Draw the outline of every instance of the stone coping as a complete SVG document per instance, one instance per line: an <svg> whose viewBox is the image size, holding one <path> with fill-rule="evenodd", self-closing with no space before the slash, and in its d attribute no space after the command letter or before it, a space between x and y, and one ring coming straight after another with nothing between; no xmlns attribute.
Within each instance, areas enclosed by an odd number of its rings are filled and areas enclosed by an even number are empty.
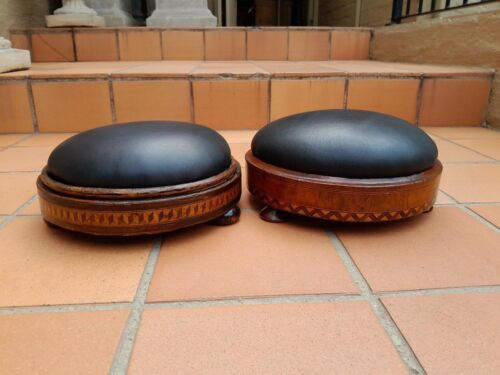
<svg viewBox="0 0 500 375"><path fill-rule="evenodd" d="M83 27L46 28L41 27L37 28L20 28L10 29L10 34L38 33L53 32L53 33L62 32L67 32L72 30L76 31L93 32L111 31L115 30L136 31L140 30L149 31L153 30L166 31L198 31L202 30L213 31L231 31L238 30L255 31L259 30L272 31L294 30L313 31L330 31L363 32L372 32L374 28L366 27L347 27L309 26L305 27L291 26L284 27L278 26L267 26L245 27L156 27L134 26L129 26L125 27L97 27L93 28Z"/></svg>
<svg viewBox="0 0 500 375"><path fill-rule="evenodd" d="M145 78L184 78L201 79L205 78L216 79L231 79L310 78L346 77L353 78L422 78L426 77L445 78L491 78L494 74L494 69L455 66L427 65L370 61L241 61L147 61L121 62L83 62L61 63L34 63L31 69L20 71L0 74L0 81L30 79L37 80L42 79L95 79L116 78L124 79Z"/></svg>

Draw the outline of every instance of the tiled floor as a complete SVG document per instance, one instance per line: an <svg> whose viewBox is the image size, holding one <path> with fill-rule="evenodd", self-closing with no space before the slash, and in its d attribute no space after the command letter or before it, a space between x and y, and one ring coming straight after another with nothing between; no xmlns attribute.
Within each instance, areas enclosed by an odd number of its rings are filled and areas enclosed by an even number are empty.
<svg viewBox="0 0 500 375"><path fill-rule="evenodd" d="M372 225L343 225L300 220L282 224L270 224L258 220L259 203L243 187L241 222L231 227L201 226L166 235L133 239L100 239L68 233L45 226L40 216L34 183L51 150L71 134L0 135L0 374L125 374L303 374L373 374L425 374L500 374L500 271L500 132L481 128L427 128L438 145L445 170L434 212L399 223ZM255 131L221 131L230 144L234 156L242 163Z"/></svg>

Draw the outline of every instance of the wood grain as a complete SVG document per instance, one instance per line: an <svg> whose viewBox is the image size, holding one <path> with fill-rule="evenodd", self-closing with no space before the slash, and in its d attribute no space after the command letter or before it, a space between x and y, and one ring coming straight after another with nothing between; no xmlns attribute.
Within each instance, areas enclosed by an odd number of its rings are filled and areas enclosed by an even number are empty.
<svg viewBox="0 0 500 375"><path fill-rule="evenodd" d="M295 214L329 220L351 222L373 222L398 220L411 217L431 210L436 199L442 168L441 162L437 161L434 167L421 173L405 177L374 179L354 179L307 174L280 168L264 162L256 158L250 150L246 155L249 192L268 206L276 210L286 211Z"/></svg>

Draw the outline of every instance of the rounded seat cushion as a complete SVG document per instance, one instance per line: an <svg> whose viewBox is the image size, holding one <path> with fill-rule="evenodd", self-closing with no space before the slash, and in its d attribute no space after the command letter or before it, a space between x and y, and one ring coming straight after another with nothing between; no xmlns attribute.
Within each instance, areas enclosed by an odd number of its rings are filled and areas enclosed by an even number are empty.
<svg viewBox="0 0 500 375"><path fill-rule="evenodd" d="M148 121L111 125L83 132L70 138L58 146L50 155L46 169L49 176L57 181L74 186L104 188L143 188L178 185L197 181L211 177L222 172L231 165L231 154L227 142L215 131L195 124L166 121Z"/></svg>
<svg viewBox="0 0 500 375"><path fill-rule="evenodd" d="M274 121L263 128L256 134L252 142L252 153L259 159L269 164L299 172L345 178L388 178L408 176L432 168L437 160L437 147L431 138L419 128L398 118L375 112L355 110L324 110L297 114Z"/></svg>

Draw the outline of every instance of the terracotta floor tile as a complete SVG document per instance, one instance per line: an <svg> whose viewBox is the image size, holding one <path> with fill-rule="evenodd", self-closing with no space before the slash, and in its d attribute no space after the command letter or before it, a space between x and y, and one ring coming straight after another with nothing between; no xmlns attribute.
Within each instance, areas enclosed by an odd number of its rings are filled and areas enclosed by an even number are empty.
<svg viewBox="0 0 500 375"><path fill-rule="evenodd" d="M251 149L251 144L249 143L231 143L230 146L231 152L233 157L239 162L242 167L246 167L245 153L246 155L247 151Z"/></svg>
<svg viewBox="0 0 500 375"><path fill-rule="evenodd" d="M472 151L448 141L435 138L434 141L438 148L438 157L441 162L453 162L476 161L492 161L492 159L473 151ZM500 147L500 139L498 142Z"/></svg>
<svg viewBox="0 0 500 375"><path fill-rule="evenodd" d="M240 208L248 209L252 209L259 212L265 205L257 199L250 193L248 189L247 178L247 171L245 166L242 170L242 193L239 205Z"/></svg>
<svg viewBox="0 0 500 375"><path fill-rule="evenodd" d="M0 306L24 306L60 304L116 302L132 301L133 299L151 247L151 239L146 238L130 239L107 239L84 236L54 228L49 228L40 217L25 217L16 219L0 231L0 237L2 260L0 264L0 284L14 286L7 288L0 288Z"/></svg>
<svg viewBox="0 0 500 375"><path fill-rule="evenodd" d="M195 68L193 70L191 74L196 77L221 77L219 76L228 77L228 76L235 77L248 77L257 76L261 77L270 75L267 71L250 62L244 61L230 61L232 62L224 61L219 62L217 61L205 61L207 62L202 62Z"/></svg>
<svg viewBox="0 0 500 375"><path fill-rule="evenodd" d="M130 369L130 374L187 374L200 373L207 374L369 374L407 374L406 370L385 333L372 313L368 304L364 302L335 302L279 305L233 306L202 308L177 308L157 310L149 310L144 313L132 357Z"/></svg>
<svg viewBox="0 0 500 375"><path fill-rule="evenodd" d="M214 129L219 129L223 130L228 129L256 129L265 125L268 121L269 112L268 91L269 80L195 80L193 84L194 106L195 122L201 124L208 126Z"/></svg>
<svg viewBox="0 0 500 375"><path fill-rule="evenodd" d="M500 202L500 164L447 164L443 170L440 185L441 189L456 199L461 202Z"/></svg>
<svg viewBox="0 0 500 375"><path fill-rule="evenodd" d="M419 118L419 124L423 126L470 126L474 125L478 126L482 124L485 111L487 106L490 89L490 80L482 79L425 79L422 88L422 95Z"/></svg>
<svg viewBox="0 0 500 375"><path fill-rule="evenodd" d="M493 130L485 128L477 127L421 127L427 132L436 135L440 137L452 140L471 139L500 139L500 131Z"/></svg>
<svg viewBox="0 0 500 375"><path fill-rule="evenodd" d="M109 83L106 81L92 81L88 82L37 82L32 85L33 91L33 95L40 131L45 132L73 132L86 130L97 127L106 125L111 123L112 119L109 89Z"/></svg>
<svg viewBox="0 0 500 375"><path fill-rule="evenodd" d="M317 60L329 60L330 56L330 32L326 30L289 30L288 51L288 58L292 61Z"/></svg>
<svg viewBox="0 0 500 375"><path fill-rule="evenodd" d="M25 138L29 138L29 135L25 134L7 134L1 135L0 133L0 147L7 147L15 143L20 141Z"/></svg>
<svg viewBox="0 0 500 375"><path fill-rule="evenodd" d="M115 350L118 345L122 331L127 319L128 311L102 311L94 312L28 314L8 316L0 316L0 332L2 332L2 340L0 354L0 366L5 374L27 375L34 374L105 374L110 370Z"/></svg>
<svg viewBox="0 0 500 375"><path fill-rule="evenodd" d="M74 50L72 32L69 30L58 29L57 31L52 31L41 33L35 33L31 36L32 52L32 60L35 62L62 62L75 61L75 57Z"/></svg>
<svg viewBox="0 0 500 375"><path fill-rule="evenodd" d="M476 151L493 159L500 160L500 136L499 138L483 139L478 139L456 140L455 142L468 148Z"/></svg>
<svg viewBox="0 0 500 375"><path fill-rule="evenodd" d="M486 78L493 75L495 73L490 69L486 68L482 68L462 66L438 65L421 64L401 63L390 63L394 66L398 68L420 73L427 77L481 77Z"/></svg>
<svg viewBox="0 0 500 375"><path fill-rule="evenodd" d="M399 298L384 298L383 302L428 374L495 374L500 372L500 357L498 353L500 342L500 293L483 293L475 294L407 297Z"/></svg>
<svg viewBox="0 0 500 375"><path fill-rule="evenodd" d="M25 171L40 171L45 165L52 150L52 147L34 147L26 148L16 147L3 150L0 154L0 172Z"/></svg>
<svg viewBox="0 0 500 375"><path fill-rule="evenodd" d="M379 62L371 60L352 60L348 61L342 60L337 60L335 61L328 61L322 62L322 65L326 67L334 68L347 74L353 77L361 76L374 77L380 76L381 77L406 77L410 76L419 77L420 74L406 70L401 69L396 65L392 63Z"/></svg>
<svg viewBox="0 0 500 375"><path fill-rule="evenodd" d="M436 207L431 213L422 215L416 218L394 223L365 226L347 226L338 230L339 237L374 291L406 290L470 286L491 285L500 283L500 243L498 234L458 208L450 207Z"/></svg>
<svg viewBox="0 0 500 375"><path fill-rule="evenodd" d="M22 31L18 33L11 29L10 31L9 40L10 40L12 44L12 48L29 50L30 48L29 43L30 45L29 37L26 31Z"/></svg>
<svg viewBox="0 0 500 375"><path fill-rule="evenodd" d="M29 97L27 82L15 82L7 81L3 83L0 83L0 133L30 133L34 131L32 112Z"/></svg>
<svg viewBox="0 0 500 375"><path fill-rule="evenodd" d="M381 112L401 118L411 123L415 123L416 119L417 96L419 85L419 81L415 79L350 79L348 83L348 91L347 108L375 111Z"/></svg>
<svg viewBox="0 0 500 375"><path fill-rule="evenodd" d="M118 31L119 51L120 59L124 61L148 61L161 60L162 56L161 39L159 30L148 30L145 28L125 28Z"/></svg>
<svg viewBox="0 0 500 375"><path fill-rule="evenodd" d="M450 204L454 203L450 198L440 191L439 190L436 200L435 204Z"/></svg>
<svg viewBox="0 0 500 375"><path fill-rule="evenodd" d="M288 56L288 32L285 30L261 29L247 30L247 56L248 60L287 60Z"/></svg>
<svg viewBox="0 0 500 375"><path fill-rule="evenodd" d="M304 112L325 109L342 109L344 104L345 79L322 79L308 80L304 79L296 80L289 79L283 80L272 79L271 84L271 121L294 114Z"/></svg>
<svg viewBox="0 0 500 375"><path fill-rule="evenodd" d="M245 30L217 29L205 31L205 60L246 60L246 34Z"/></svg>
<svg viewBox="0 0 500 375"><path fill-rule="evenodd" d="M38 173L0 173L0 214L5 214L7 215L12 213L23 204L36 194L36 180L38 176Z"/></svg>
<svg viewBox="0 0 500 375"><path fill-rule="evenodd" d="M121 69L116 69L112 74L113 77L137 78L148 77L158 77L171 78L169 77L183 78L188 77L190 73L201 62L197 61L159 61L157 62L145 62L137 63L137 65L125 67Z"/></svg>
<svg viewBox="0 0 500 375"><path fill-rule="evenodd" d="M41 215L40 207L39 205L38 196L34 201L22 209L18 214L19 215L26 215L30 216L37 215Z"/></svg>
<svg viewBox="0 0 500 375"><path fill-rule="evenodd" d="M162 32L162 40L163 58L166 60L204 60L204 32L201 30L167 30Z"/></svg>
<svg viewBox="0 0 500 375"><path fill-rule="evenodd" d="M153 81L117 81L113 82L114 99L117 121L122 122L152 120L168 120L192 122L191 104L191 95L190 84L188 80L157 80Z"/></svg>
<svg viewBox="0 0 500 375"><path fill-rule="evenodd" d="M333 60L367 60L369 57L369 48L371 33L369 32L355 32L349 31L345 32L341 31L332 31L331 36L331 53L330 58Z"/></svg>
<svg viewBox="0 0 500 375"><path fill-rule="evenodd" d="M74 31L74 41L77 61L115 61L119 60L117 35L115 30L98 29L100 30L85 29Z"/></svg>
<svg viewBox="0 0 500 375"><path fill-rule="evenodd" d="M36 134L19 143L14 146L16 147L55 147L76 133L46 133L44 134Z"/></svg>
<svg viewBox="0 0 500 375"><path fill-rule="evenodd" d="M145 62L102 61L96 62L70 62L48 63L34 63L29 70L7 73L13 77L24 76L31 76L32 79L36 80L52 78L54 79L69 78L99 78L104 79L114 72L145 64Z"/></svg>
<svg viewBox="0 0 500 375"><path fill-rule="evenodd" d="M284 78L297 77L341 77L345 76L345 72L333 67L329 66L323 62L307 61L255 61L254 64L269 72L274 77Z"/></svg>
<svg viewBox="0 0 500 375"><path fill-rule="evenodd" d="M214 299L247 296L262 296L290 294L358 293L335 251L328 237L322 228L288 223L273 225L261 220L255 212L244 209L239 223L230 227L202 226L167 236L161 251L147 299L151 301Z"/></svg>
<svg viewBox="0 0 500 375"><path fill-rule="evenodd" d="M219 133L221 135L225 138L228 143L250 143L257 132L256 130L220 130Z"/></svg>
<svg viewBox="0 0 500 375"><path fill-rule="evenodd" d="M491 223L499 228L500 228L500 205L478 205L476 206L469 206L469 208Z"/></svg>

